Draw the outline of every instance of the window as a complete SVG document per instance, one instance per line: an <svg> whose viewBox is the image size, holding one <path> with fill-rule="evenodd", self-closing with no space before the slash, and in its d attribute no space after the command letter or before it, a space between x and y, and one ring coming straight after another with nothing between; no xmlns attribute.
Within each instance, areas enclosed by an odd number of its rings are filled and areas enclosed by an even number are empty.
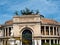
<svg viewBox="0 0 60 45"><path fill-rule="evenodd" d="M49 35L49 28L50 27L46 26L46 35Z"/></svg>
<svg viewBox="0 0 60 45"><path fill-rule="evenodd" d="M44 35L44 26L41 26L41 34Z"/></svg>
<svg viewBox="0 0 60 45"><path fill-rule="evenodd" d="M6 33L5 31L7 37L7 27L6 29Z"/></svg>
<svg viewBox="0 0 60 45"><path fill-rule="evenodd" d="M9 27L9 37L11 34L11 27Z"/></svg>
<svg viewBox="0 0 60 45"><path fill-rule="evenodd" d="M54 35L56 35L56 27L54 27Z"/></svg>
<svg viewBox="0 0 60 45"><path fill-rule="evenodd" d="M53 35L53 27L50 27L50 34Z"/></svg>

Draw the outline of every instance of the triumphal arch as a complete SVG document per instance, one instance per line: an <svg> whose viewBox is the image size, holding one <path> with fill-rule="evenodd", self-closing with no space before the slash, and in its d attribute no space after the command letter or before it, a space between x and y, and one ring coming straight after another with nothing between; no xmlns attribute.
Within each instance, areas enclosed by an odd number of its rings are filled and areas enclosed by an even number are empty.
<svg viewBox="0 0 60 45"><path fill-rule="evenodd" d="M23 45L33 45L33 44L37 45L37 43L40 45L41 45L41 19L40 21L41 17L40 15L27 15L17 16L17 15L13 17L13 30L11 31L14 35L14 37L19 37L20 39L20 44Z"/></svg>

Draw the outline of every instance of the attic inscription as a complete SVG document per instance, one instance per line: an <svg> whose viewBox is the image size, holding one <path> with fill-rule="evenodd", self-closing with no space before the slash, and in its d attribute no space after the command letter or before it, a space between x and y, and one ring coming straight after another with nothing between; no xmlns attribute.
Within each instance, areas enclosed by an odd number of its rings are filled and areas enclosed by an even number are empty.
<svg viewBox="0 0 60 45"><path fill-rule="evenodd" d="M35 21L35 18L20 18L20 22L30 22L33 21L31 22Z"/></svg>

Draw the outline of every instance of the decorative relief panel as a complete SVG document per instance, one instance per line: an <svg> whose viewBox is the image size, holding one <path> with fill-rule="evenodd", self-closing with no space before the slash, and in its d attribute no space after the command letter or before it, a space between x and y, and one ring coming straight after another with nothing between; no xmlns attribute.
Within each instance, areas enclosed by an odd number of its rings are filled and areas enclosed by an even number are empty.
<svg viewBox="0 0 60 45"><path fill-rule="evenodd" d="M19 29L27 27L32 28L34 28L34 25L19 25Z"/></svg>
<svg viewBox="0 0 60 45"><path fill-rule="evenodd" d="M40 21L40 17L17 17L19 18L15 18L14 17L13 22L36 22Z"/></svg>

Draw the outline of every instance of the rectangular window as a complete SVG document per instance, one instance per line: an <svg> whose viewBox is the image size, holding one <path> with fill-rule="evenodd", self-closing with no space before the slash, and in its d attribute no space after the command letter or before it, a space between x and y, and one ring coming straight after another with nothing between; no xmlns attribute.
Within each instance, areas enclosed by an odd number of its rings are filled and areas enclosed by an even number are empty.
<svg viewBox="0 0 60 45"><path fill-rule="evenodd" d="M7 27L6 29L6 37L7 35Z"/></svg>
<svg viewBox="0 0 60 45"><path fill-rule="evenodd" d="M46 26L46 35L49 35L49 28L50 27Z"/></svg>
<svg viewBox="0 0 60 45"><path fill-rule="evenodd" d="M53 27L50 27L50 34L53 35Z"/></svg>
<svg viewBox="0 0 60 45"><path fill-rule="evenodd" d="M41 26L41 34L44 35L44 26Z"/></svg>
<svg viewBox="0 0 60 45"><path fill-rule="evenodd" d="M11 34L11 27L9 27L9 37Z"/></svg>
<svg viewBox="0 0 60 45"><path fill-rule="evenodd" d="M54 35L56 35L56 27L54 27Z"/></svg>
<svg viewBox="0 0 60 45"><path fill-rule="evenodd" d="M57 26L57 35L59 35L59 31Z"/></svg>

